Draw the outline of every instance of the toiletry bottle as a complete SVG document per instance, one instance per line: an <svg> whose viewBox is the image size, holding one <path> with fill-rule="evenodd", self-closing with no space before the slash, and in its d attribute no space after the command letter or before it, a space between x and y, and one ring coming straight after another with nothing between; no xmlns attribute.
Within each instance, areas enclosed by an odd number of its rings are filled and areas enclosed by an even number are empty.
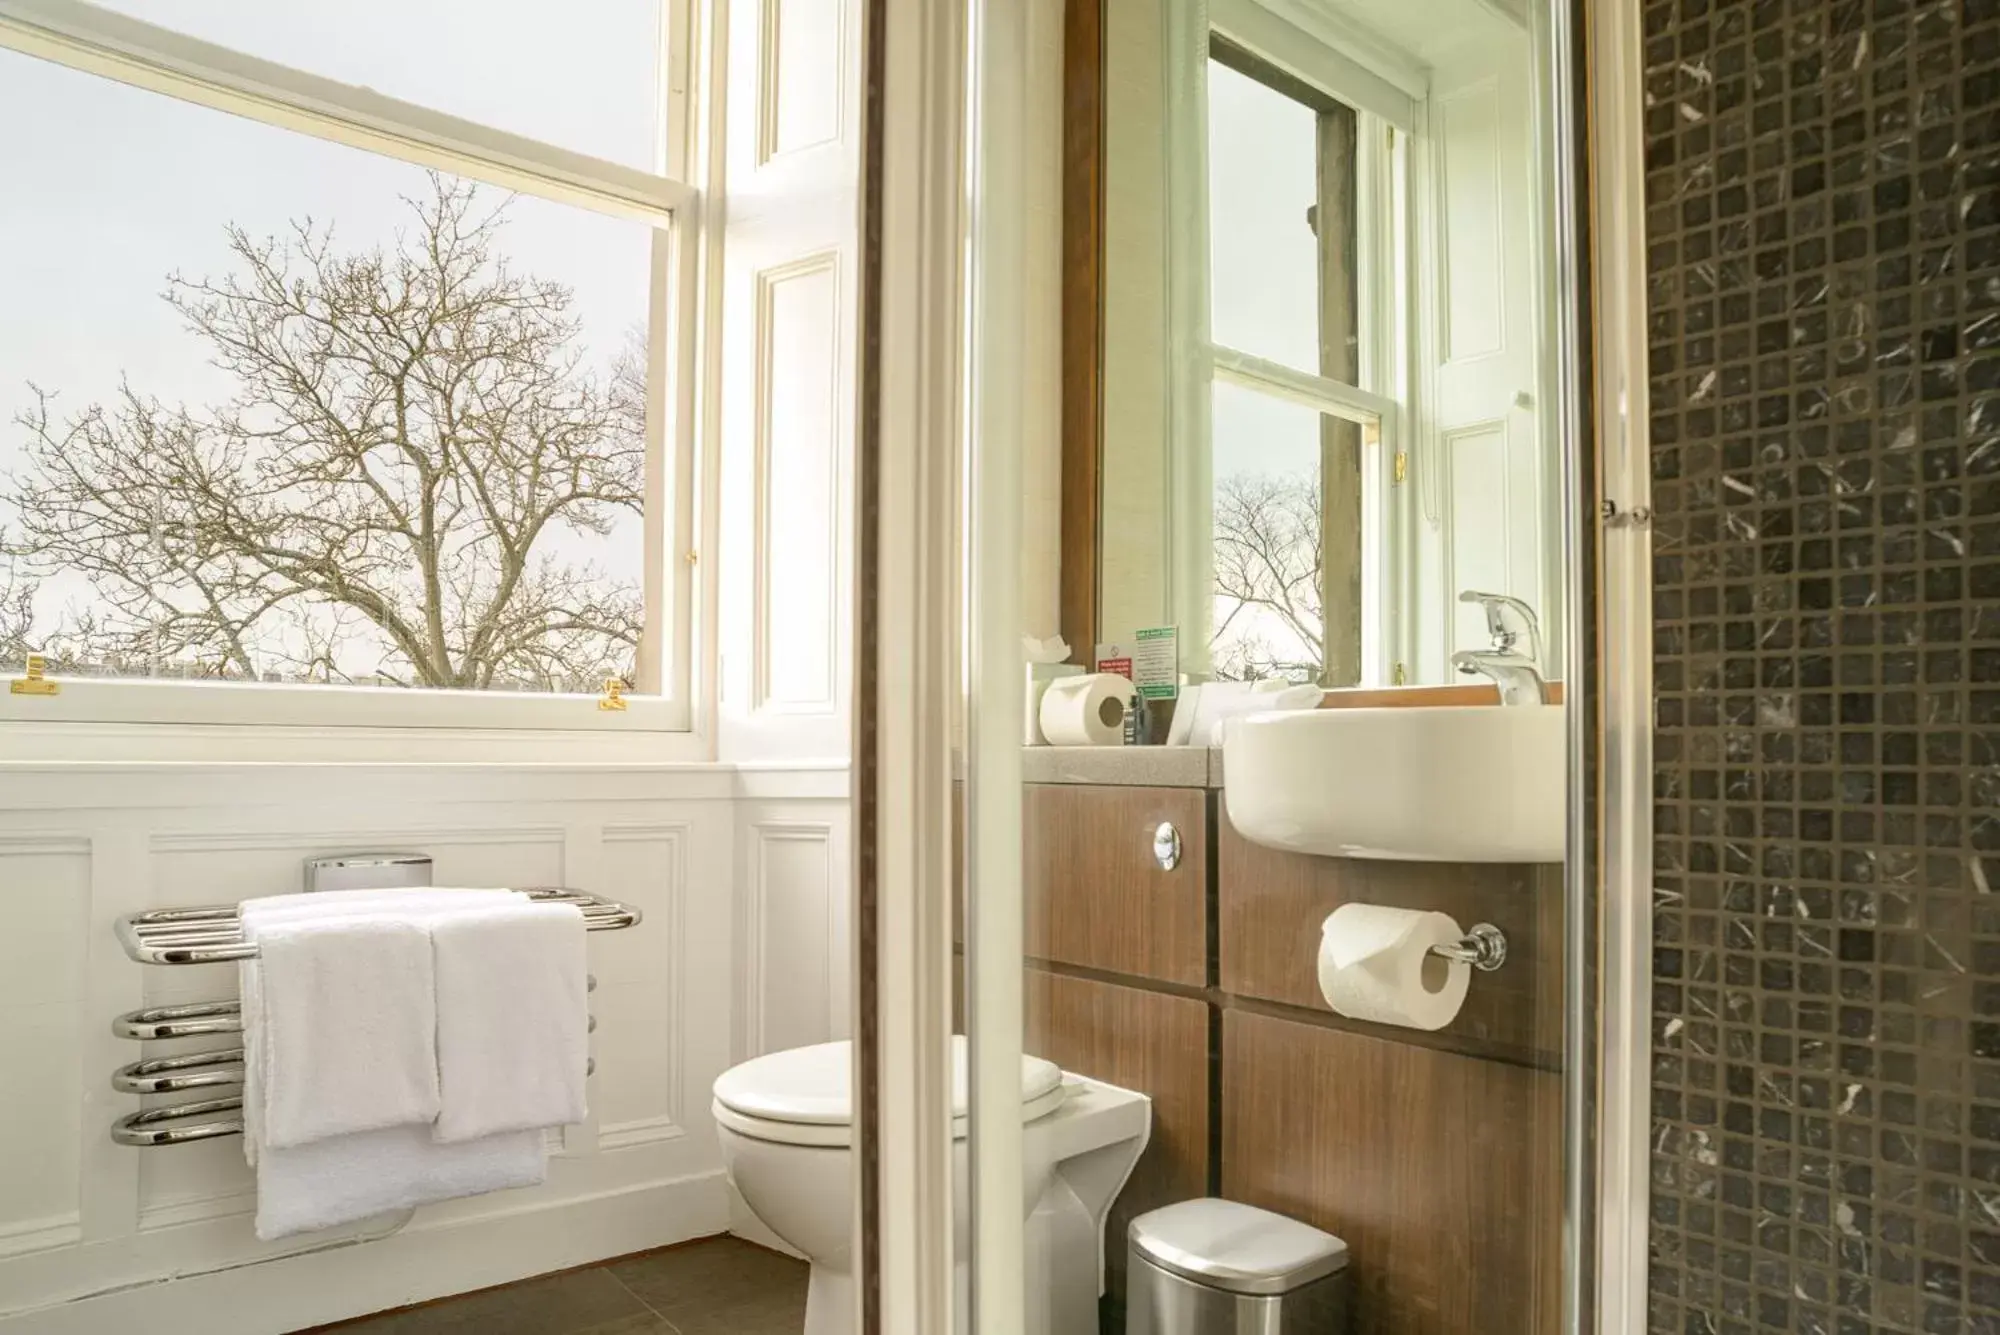
<svg viewBox="0 0 2000 1335"><path fill-rule="evenodd" d="M1125 721L1124 743L1129 746L1146 744L1150 738L1150 721L1148 715L1148 702L1144 695L1135 689L1130 699Z"/></svg>

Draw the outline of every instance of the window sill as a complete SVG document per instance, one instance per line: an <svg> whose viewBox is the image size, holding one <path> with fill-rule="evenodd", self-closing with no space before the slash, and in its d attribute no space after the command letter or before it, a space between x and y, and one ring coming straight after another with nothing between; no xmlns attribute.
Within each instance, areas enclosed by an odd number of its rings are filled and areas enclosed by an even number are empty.
<svg viewBox="0 0 2000 1335"><path fill-rule="evenodd" d="M0 765L135 763L337 765L490 765L560 767L647 766L713 762L713 739L704 733L630 730L622 732L516 728L371 727L367 726L48 721L0 720Z"/></svg>

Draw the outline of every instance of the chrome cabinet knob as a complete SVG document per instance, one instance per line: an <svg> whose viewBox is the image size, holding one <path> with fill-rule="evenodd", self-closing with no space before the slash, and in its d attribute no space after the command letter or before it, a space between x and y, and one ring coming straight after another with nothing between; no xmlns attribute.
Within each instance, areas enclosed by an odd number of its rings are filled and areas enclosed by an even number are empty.
<svg viewBox="0 0 2000 1335"><path fill-rule="evenodd" d="M1182 842L1179 830L1170 822L1162 822L1156 828L1153 838L1153 856L1162 870L1172 871L1178 866L1182 855Z"/></svg>

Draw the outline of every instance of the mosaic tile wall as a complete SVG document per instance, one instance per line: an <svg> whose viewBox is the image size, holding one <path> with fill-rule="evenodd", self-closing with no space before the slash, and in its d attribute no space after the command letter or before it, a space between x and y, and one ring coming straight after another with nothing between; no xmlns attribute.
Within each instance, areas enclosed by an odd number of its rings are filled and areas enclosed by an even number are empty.
<svg viewBox="0 0 2000 1335"><path fill-rule="evenodd" d="M2000 1332L2000 615L2000 0L1645 0L1653 467L1656 490L1657 863L1651 1317L1652 1332Z"/></svg>

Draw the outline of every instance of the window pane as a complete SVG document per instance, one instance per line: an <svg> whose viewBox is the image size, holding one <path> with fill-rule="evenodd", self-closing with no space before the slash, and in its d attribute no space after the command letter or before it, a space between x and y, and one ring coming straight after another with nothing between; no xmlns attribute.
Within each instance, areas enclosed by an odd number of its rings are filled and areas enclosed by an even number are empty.
<svg viewBox="0 0 2000 1335"><path fill-rule="evenodd" d="M605 675L631 676L647 617L643 498L649 432L644 410L652 232L649 226L494 190L0 51L0 127L0 176L36 185L0 199L0 660L40 649L65 673L516 690L598 690Z"/></svg>
<svg viewBox="0 0 2000 1335"><path fill-rule="evenodd" d="M1209 61L1209 191L1211 271L1211 337L1216 344L1345 383L1357 383L1354 251L1355 153L1353 112L1331 102L1318 109L1216 60Z"/></svg>
<svg viewBox="0 0 2000 1335"><path fill-rule="evenodd" d="M1361 679L1363 504L1360 451L1364 427L1222 380L1212 386L1213 599L1210 668L1219 679L1248 680L1275 677L1334 685L1356 685Z"/></svg>
<svg viewBox="0 0 2000 1335"><path fill-rule="evenodd" d="M289 0L98 0L111 9L218 45L593 156L648 170L659 170L662 133L663 0L592 0L555 5L544 0L342 0L338 4Z"/></svg>

